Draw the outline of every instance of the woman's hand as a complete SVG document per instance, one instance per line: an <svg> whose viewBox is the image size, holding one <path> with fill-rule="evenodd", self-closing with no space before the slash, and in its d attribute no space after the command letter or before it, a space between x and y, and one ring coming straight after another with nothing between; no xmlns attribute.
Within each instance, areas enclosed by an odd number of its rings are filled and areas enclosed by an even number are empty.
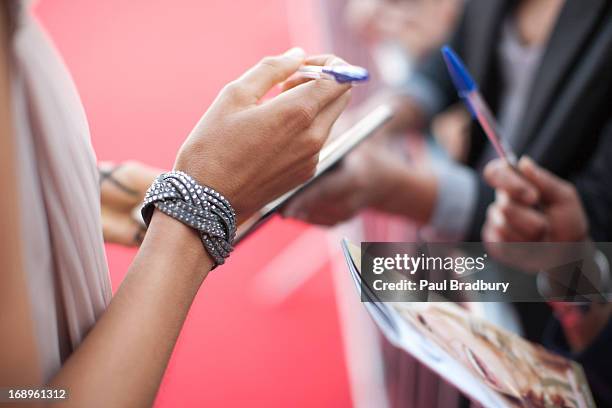
<svg viewBox="0 0 612 408"><path fill-rule="evenodd" d="M271 87L285 80L297 70L304 60L303 51L295 50L281 56L267 58L225 88L197 125L179 152L175 167L227 196L242 220L270 200L307 179L314 171L319 150L325 141L330 128L347 103L349 86L326 80L317 80L299 85L262 104L257 103ZM189 308L203 280L214 264L202 246L196 231L160 212L155 212L144 241L132 266L106 311L73 354L49 383L50 387L70 389L70 399L67 406L101 406L126 407L152 405L164 371Z"/></svg>
<svg viewBox="0 0 612 408"><path fill-rule="evenodd" d="M290 78L305 61L304 51L296 47L279 56L265 58L239 78L226 86L196 126L178 153L175 169L184 171L203 184L211 187L223 194L235 208L239 223L268 202L309 179L313 175L317 165L319 152L325 142L333 124L348 103L350 86L325 79L312 80L294 87L269 100L259 103L262 97L272 88ZM330 55L320 62L326 65L344 63L339 59Z"/></svg>

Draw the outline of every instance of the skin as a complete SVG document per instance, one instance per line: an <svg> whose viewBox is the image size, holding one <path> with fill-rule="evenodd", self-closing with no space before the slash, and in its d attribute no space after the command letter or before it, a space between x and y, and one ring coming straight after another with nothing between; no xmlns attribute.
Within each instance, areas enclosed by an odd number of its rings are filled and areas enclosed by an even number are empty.
<svg viewBox="0 0 612 408"><path fill-rule="evenodd" d="M134 218L133 211L141 204L145 194L155 177L164 171L136 161L128 161L121 164L120 168L113 172L113 178L136 194L130 194L125 192L108 180L102 181L101 188L102 215L104 238L106 242L119 244L127 246L137 246L141 243L136 238L142 230L142 225ZM349 96L348 90L338 103L321 113L315 122L308 117L315 113L309 111L311 105L303 107L299 114L306 117L296 119L314 123L309 126L311 131L315 133L322 132L326 134L329 132L329 119L337 117ZM307 57L302 63L308 65L342 64L345 62L332 55L321 55ZM282 91L288 91L311 80L298 76L291 77L279 85ZM287 171L302 180L310 175L312 168L295 167L288 166ZM102 169L111 169L116 165L108 162L101 162L98 167ZM320 147L320 140L316 139L310 149L317 149L317 155ZM307 166L317 161L316 154L307 160ZM253 148L258 149L258 145L241 147L245 152ZM204 153L212 152L214 147L204 146ZM258 100L254 98L255 102L250 101L246 102L254 108L257 104ZM279 146L274 152L281 156ZM323 87L334 83L321 83ZM290 126L303 126L299 122ZM246 145L249 141L242 141L240 145ZM261 166L266 158L262 156ZM237 161L234 165L241 166ZM228 88L235 86L231 83ZM242 138L239 134L235 138Z"/></svg>
<svg viewBox="0 0 612 408"><path fill-rule="evenodd" d="M103 232L105 242L118 244L126 246L140 246L140 240L144 233L144 226L134 217L134 210L138 209L144 198L145 193L155 178L164 171L136 161L128 161L123 163L113 172L112 177L124 186L130 189L130 193L123 190L107 179L102 182L100 187L101 199L101 209ZM97 166L102 169L111 169L115 167L114 163L102 162Z"/></svg>
<svg viewBox="0 0 612 408"><path fill-rule="evenodd" d="M433 49L441 45L452 28L461 10L462 0L429 0L407 1L375 0L350 0L347 5L345 13L345 19L352 30L368 40L392 39L397 41L414 57L421 58Z"/></svg>
<svg viewBox="0 0 612 408"><path fill-rule="evenodd" d="M579 242L587 238L588 232L587 218L575 187L570 183L557 177L548 171L538 166L527 156L518 161L520 174L512 169L503 161L499 159L494 160L487 165L484 173L486 181L496 190L496 201L489 207L486 222L482 232L483 240L489 242Z"/></svg>
<svg viewBox="0 0 612 408"><path fill-rule="evenodd" d="M433 170L419 168L405 161L401 162L393 159L393 153L386 145L384 138L391 138L393 133L422 129L426 123L424 113L415 101L407 96L391 95L376 96L374 100L366 103L366 111L379 104L383 101L391 104L395 112L394 118L382 131L383 135L377 138L380 142L376 156L366 151L372 148L372 144L364 145L354 152L350 162L311 186L306 193L295 198L286 211L285 215L298 218L314 224L333 225L347 220L356 215L362 209L370 207L409 218L414 222L422 224L430 222L438 197L438 180ZM545 44L551 32L563 2L559 0L531 0L520 2L515 10L514 18L522 41L528 46ZM364 175L376 181L371 183L362 181ZM387 160L393 161L393 166L385 165Z"/></svg>
<svg viewBox="0 0 612 408"><path fill-rule="evenodd" d="M385 161L367 151L365 146L347 160L337 177L328 177L297 200L285 211L285 215L320 225L333 225L351 218L365 207L372 207L382 211L403 215L419 223L427 223L430 219L437 195L437 180L431 172L416 169L408 164L393 160L394 166L385 166ZM367 38L397 38L408 50L420 57L440 45L456 20L460 6L458 0L422 0L414 3L396 2L384 0L350 1L347 7L346 18L354 30ZM563 2L559 0L522 1L514 13L523 44L528 46L542 44L546 41ZM131 211L136 203L127 209L124 204L128 201L132 203L136 199L113 194L113 186L103 186L103 213L105 240L130 246L138 243L134 239L139 227L131 218ZM442 115L431 123L439 142L455 160L461 161L467 154L469 140L466 135L468 115L462 109ZM378 104L391 102L396 113L392 122L384 128L383 133L401 132L407 129L419 129L425 125L425 117L419 106L408 97L385 94L381 94L372 98L365 106L362 113L366 113ZM146 166L131 162L125 173L127 183L143 194L155 175ZM304 81L299 78L286 82L284 86L288 89ZM375 150L381 156L390 155L383 147ZM313 60L306 60L307 64L321 65ZM104 200L107 189L111 193L108 200ZM367 174L372 180L363 180Z"/></svg>
<svg viewBox="0 0 612 408"><path fill-rule="evenodd" d="M339 222L352 218L364 208L369 207L386 212L405 216L422 223L426 222L431 216L433 204L437 198L437 179L426 170L419 170L405 165L402 158L389 151L379 139L366 143L342 162L340 169L318 181L314 189L310 187L289 203L284 211L284 215L320 225L332 226ZM415 195L421 199L415 200Z"/></svg>
<svg viewBox="0 0 612 408"><path fill-rule="evenodd" d="M20 216L17 194L8 194L0 203L0 226L4 232L0 247L0 309L0 327L2 331L0 338L0 383L4 386L18 386L38 384L40 380L33 326L30 319L31 313L28 297L26 276L22 271L22 261L18 255L21 250L21 244L18 220ZM0 23L4 29L0 29L0 171L3 176L0 180L0 187L9 192L17 190L17 182L15 176L15 144L12 136L13 130L11 124L11 108L9 95L10 85L8 63L8 37L7 2L0 5ZM10 327L10 331L4 329Z"/></svg>
<svg viewBox="0 0 612 408"><path fill-rule="evenodd" d="M239 220L245 219L262 205L309 178L314 172L320 148L325 142L330 128L348 102L350 86L337 84L333 81L317 80L304 83L262 103L261 99L270 89L290 77L304 61L304 51L294 49L283 55L265 58L241 77L226 86L192 131L178 153L175 168L186 172L201 183L214 188L227 197L234 207ZM161 213L155 212L143 243L123 282L106 311L91 330L80 347L75 351L47 385L68 390L70 397L61 407L121 407L150 406L153 402L169 358L191 304L213 264L203 247L196 232ZM28 303L23 282L17 288L13 275L23 281L25 274L14 252L0 262L0 283L0 288L24 289L8 303L3 302L3 311L13 311L18 304ZM24 366L37 363L35 353L29 354L24 346L21 360L6 359L0 367L0 378L9 378ZM24 340L35 341L31 333L22 334L11 321L2 320L3 325L0 329L8 345ZM7 236L17 236L19 227L9 219L17 219L13 202L11 213L0 213L3 226L8 224ZM5 86L0 103L0 116L11 119L8 109L10 98ZM3 191L16 191L11 177L3 177L0 181ZM1 161L6 174L15 174L14 163ZM338 64L343 62L331 56L318 59L324 64ZM10 142L12 135L4 120L5 136L2 143ZM10 65L3 53L0 74ZM3 347L2 352L16 352Z"/></svg>
<svg viewBox="0 0 612 408"><path fill-rule="evenodd" d="M531 268L525 263L517 264L518 259L528 260L532 264L536 258L551 254L531 253L526 256L509 256L510 247L501 248L495 243L518 242L585 242L584 248L589 248L588 225L586 216L577 192L573 185L537 165L531 159L524 157L519 162L518 167L520 174L500 159L492 161L485 169L485 177L488 183L496 189L496 200L489 208L486 222L482 232L482 237L491 253L498 259L524 269ZM586 314L569 303L552 303L551 305L558 315L570 344L574 352L579 352L588 347L610 320L612 313L612 305L593 303ZM587 270L595 265L590 266L590 260L586 255L583 268ZM556 253L555 247L551 247L552 255L557 257L564 256Z"/></svg>

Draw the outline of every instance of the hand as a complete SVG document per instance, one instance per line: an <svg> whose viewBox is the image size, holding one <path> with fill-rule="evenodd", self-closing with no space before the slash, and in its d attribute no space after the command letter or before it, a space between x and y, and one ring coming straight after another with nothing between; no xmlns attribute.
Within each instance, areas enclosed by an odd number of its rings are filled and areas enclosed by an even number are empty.
<svg viewBox="0 0 612 408"><path fill-rule="evenodd" d="M163 170L151 167L136 161L129 161L117 165L112 163L104 162L99 164L100 177L101 209L103 232L105 242L114 243L129 246L139 246L143 238L145 230L144 226L140 221L140 214L135 214L139 209L147 190L156 176L163 172Z"/></svg>
<svg viewBox="0 0 612 408"><path fill-rule="evenodd" d="M311 223L320 225L331 226L349 219L356 215L360 210L370 205L373 198L379 195L373 192L378 188L380 195L384 195L383 183L375 183L375 179L379 168L375 163L375 156L368 152L366 148L361 148L348 156L340 163L338 168L331 171L292 200L283 211L284 216L295 218ZM368 173L368 168L372 169L372 172Z"/></svg>
<svg viewBox="0 0 612 408"><path fill-rule="evenodd" d="M537 241L552 242L578 242L587 238L588 230L587 219L576 190L573 185L538 166L530 158L521 158L518 166L520 174L511 168L501 160L495 160L488 164L485 170L485 177L488 183L496 189L497 199L489 208L485 225L482 232L483 240L487 242L533 242Z"/></svg>
<svg viewBox="0 0 612 408"><path fill-rule="evenodd" d="M389 148L376 139L371 139L345 158L339 167L309 187L290 202L283 212L285 216L297 218L315 224L331 226L349 219L368 206L387 212L405 215L418 221L426 221L429 216L427 208L435 196L436 183L431 180L424 174L415 171L409 166ZM415 193L423 200L410 199L405 195Z"/></svg>
<svg viewBox="0 0 612 408"><path fill-rule="evenodd" d="M196 126L182 147L178 155L175 168L184 171L203 184L211 187L223 194L235 208L239 223L247 218L266 203L309 179L315 172L319 152L326 140L331 127L348 103L350 85L337 83L331 80L319 79L300 84L263 103L257 104L270 89L288 79L304 63L305 57L301 49L295 48L282 55L265 58L239 78L225 87ZM320 64L342 64L343 60L327 55L319 60Z"/></svg>

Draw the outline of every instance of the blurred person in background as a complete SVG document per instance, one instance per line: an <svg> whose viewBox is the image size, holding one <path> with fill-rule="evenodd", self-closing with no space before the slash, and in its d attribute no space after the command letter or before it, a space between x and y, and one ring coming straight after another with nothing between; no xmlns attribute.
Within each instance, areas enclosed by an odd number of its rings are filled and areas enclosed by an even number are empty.
<svg viewBox="0 0 612 408"><path fill-rule="evenodd" d="M513 256L496 244L514 242L568 242L585 243L585 247L590 247L589 240L612 242L612 228L610 216L612 212L612 125L605 131L597 148L597 152L586 168L572 178L572 183L556 176L527 157L522 158L519 164L520 174L498 158L487 165L484 172L486 180L496 191L496 200L490 205L482 234L483 241L487 243L490 250L500 260L525 270L532 270L532 266L520 261L527 259L532 265L534 256L520 258ZM551 302L554 313L546 328L542 342L545 346L580 363L584 368L598 406L612 406L612 372L608 364L612 359L612 305L607 301L582 304ZM599 287L603 293L610 293L610 259L599 260L606 255L600 252L585 251L589 255L585 258L581 269L586 270L592 265L598 276Z"/></svg>
<svg viewBox="0 0 612 408"><path fill-rule="evenodd" d="M346 5L344 13L347 28L353 33L357 33L370 51L376 70L384 87L391 88L377 91L380 95L374 99L385 99L388 95L406 86L418 65L438 51L441 45L446 42L451 34L464 7L464 0L412 0L408 1L380 0L349 0ZM432 117L431 132L438 144L455 160L462 161L466 160L469 115L462 104L456 104Z"/></svg>
<svg viewBox="0 0 612 408"><path fill-rule="evenodd" d="M607 119L607 104L612 87L612 4L601 0L541 0L519 1L497 0L473 0L468 2L450 43L467 64L498 117L503 135L518 154L529 153L547 168L564 177L581 166L593 152L593 147ZM381 143L377 146L367 145L353 153L338 170L318 182L291 203L286 213L313 223L332 225L350 218L363 208L370 207L400 215L429 226L444 239L479 240L487 206L493 199L493 191L478 173L495 154L478 125L473 122L470 132L467 160L463 163L447 160L432 171L412 166ZM391 129L422 128L428 124L432 116L457 101L457 93L438 52L422 64L401 93L391 100L397 110Z"/></svg>
<svg viewBox="0 0 612 408"><path fill-rule="evenodd" d="M323 18L326 24L328 48L371 70L371 81L353 89L352 108L343 115L341 122L350 123L377 103L385 101L388 95L396 93L405 86L416 67L448 39L464 6L464 0L413 0L399 1L377 0L320 1L325 12ZM334 279L345 350L352 398L355 407L381 407L407 406L415 408L437 406L458 406L459 392L412 357L387 342L378 332L367 313L353 296L354 286L346 274L346 268L342 255L338 253L339 262L334 263ZM374 211L368 211L351 223L328 233L330 252L336 253L339 236L350 236L357 240L372 241L413 241L416 233L415 225L408 220ZM436 140L451 156L458 158L464 149L469 118L461 106L438 115L432 121L432 133ZM445 153L428 138L404 137L405 131L391 139L392 147L413 163L419 162L419 166L431 166L430 161Z"/></svg>
<svg viewBox="0 0 612 408"><path fill-rule="evenodd" d="M346 20L348 29L357 34L370 46L376 47L394 44L403 52L403 58L415 63L428 57L430 53L444 43L453 29L460 14L463 4L463 0L414 0L404 1L382 0L349 0L345 7L344 16ZM390 72L389 81L397 81L404 73ZM386 68L382 65L386 62L381 60L381 70Z"/></svg>
<svg viewBox="0 0 612 408"><path fill-rule="evenodd" d="M612 3L601 0L469 0L449 43L464 60L498 119L501 133L519 156L528 155L557 176L567 178L582 170L591 157L609 119L609 100L612 93ZM390 148L389 137L380 137L362 146L346 158L338 169L319 180L284 209L286 214L314 224L333 225L349 219L366 207L401 216L425 226L421 235L425 239L479 241L488 206L494 199L494 191L482 177L481 170L496 154L476 122L471 123L468 141L467 159L463 162L451 160L437 161L432 169L410 163L398 149ZM426 128L433 116L457 101L457 94L442 58L437 52L422 63L401 92L388 100L395 104L396 116L388 131ZM526 304L504 305L491 303L484 315L494 322L535 342L541 342L545 325L552 311L546 304Z"/></svg>
<svg viewBox="0 0 612 408"><path fill-rule="evenodd" d="M155 209L143 243L120 288L112 299L102 235L99 175L89 137L87 121L76 90L60 58L29 13L26 2L10 1L0 4L0 155L1 187L6 196L0 203L0 221L4 237L0 246L0 332L0 386L21 389L39 386L67 390L68 397L63 406L88 407L151 406L175 343L192 302L209 271L220 262L205 250L197 232ZM331 127L349 101L350 86L323 79L305 82L261 103L265 93L294 74L302 64L324 65L344 63L333 56L307 57L297 47L281 55L265 58L239 78L226 86L196 125L176 156L175 168L223 194L234 207L238 224L266 203L311 177ZM127 179L128 169L116 169L114 176L130 187L147 182ZM156 170L140 168L136 173L141 175ZM102 181L102 189L119 187ZM121 200L109 199L117 208Z"/></svg>

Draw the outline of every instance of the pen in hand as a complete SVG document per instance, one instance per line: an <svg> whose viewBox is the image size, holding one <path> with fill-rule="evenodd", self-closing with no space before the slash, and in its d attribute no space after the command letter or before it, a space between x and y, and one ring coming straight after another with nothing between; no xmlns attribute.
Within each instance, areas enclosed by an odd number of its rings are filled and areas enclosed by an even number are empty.
<svg viewBox="0 0 612 408"><path fill-rule="evenodd" d="M521 174L518 165L518 158L507 142L500 135L498 128L497 122L491 111L478 89L478 87L462 61L452 49L448 46L442 47L442 54L453 82L460 96L466 104L472 115L479 123L495 150L498 156L504 160L511 168L519 174ZM542 210L542 204L538 203L532 207L540 211Z"/></svg>
<svg viewBox="0 0 612 408"><path fill-rule="evenodd" d="M305 65L300 67L298 71L301 76L308 78L317 79L321 78L334 80L339 83L355 83L364 82L369 79L369 74L366 69L358 66L348 65L320 66L312 65Z"/></svg>

